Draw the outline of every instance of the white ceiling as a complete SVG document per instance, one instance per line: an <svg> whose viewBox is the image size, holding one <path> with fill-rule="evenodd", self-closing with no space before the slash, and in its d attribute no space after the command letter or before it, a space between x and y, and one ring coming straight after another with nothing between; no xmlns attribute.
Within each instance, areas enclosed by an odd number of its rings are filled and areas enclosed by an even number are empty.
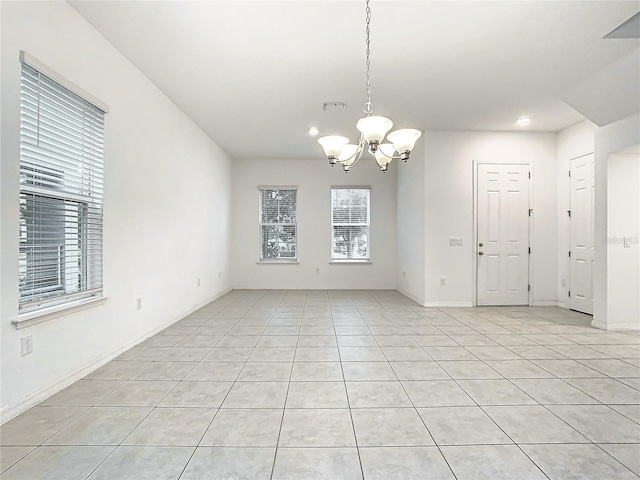
<svg viewBox="0 0 640 480"><path fill-rule="evenodd" d="M306 131L314 124L322 134L341 133L356 140L355 121L361 116L364 99L364 1L71 1L75 8L233 158L322 158L321 148ZM414 127L423 130L523 130L514 123L521 114L533 117L528 131L557 131L583 118L560 99L564 92L638 46L638 39L602 39L639 10L638 1L519 1L507 2L467 1L371 1L372 93L375 113L391 117L398 127ZM348 102L345 113L323 113L322 104L328 101Z"/></svg>

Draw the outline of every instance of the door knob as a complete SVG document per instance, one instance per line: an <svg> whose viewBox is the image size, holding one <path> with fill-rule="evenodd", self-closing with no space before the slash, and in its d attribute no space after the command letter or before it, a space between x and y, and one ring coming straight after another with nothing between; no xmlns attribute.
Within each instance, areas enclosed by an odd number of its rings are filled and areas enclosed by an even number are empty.
<svg viewBox="0 0 640 480"><path fill-rule="evenodd" d="M478 251L478 255L482 255L480 256L484 255L484 252L480 251L479 253Z"/></svg>
<svg viewBox="0 0 640 480"><path fill-rule="evenodd" d="M479 247L483 247L483 243L479 243Z"/></svg>

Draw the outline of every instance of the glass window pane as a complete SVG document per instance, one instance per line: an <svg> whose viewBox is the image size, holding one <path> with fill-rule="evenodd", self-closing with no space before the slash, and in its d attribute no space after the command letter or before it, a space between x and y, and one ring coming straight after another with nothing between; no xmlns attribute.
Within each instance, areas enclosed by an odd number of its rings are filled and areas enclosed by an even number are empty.
<svg viewBox="0 0 640 480"><path fill-rule="evenodd" d="M296 201L297 191L293 189L262 189L260 193L261 246L261 259L265 260L276 259L288 259L292 260L296 258Z"/></svg>
<svg viewBox="0 0 640 480"><path fill-rule="evenodd" d="M332 221L333 225L332 254L332 259L370 259L369 244L370 231L369 216L370 189L348 189L332 189Z"/></svg>
<svg viewBox="0 0 640 480"><path fill-rule="evenodd" d="M365 259L369 258L369 252L368 248L369 242L369 226L333 226L333 258L340 259Z"/></svg>

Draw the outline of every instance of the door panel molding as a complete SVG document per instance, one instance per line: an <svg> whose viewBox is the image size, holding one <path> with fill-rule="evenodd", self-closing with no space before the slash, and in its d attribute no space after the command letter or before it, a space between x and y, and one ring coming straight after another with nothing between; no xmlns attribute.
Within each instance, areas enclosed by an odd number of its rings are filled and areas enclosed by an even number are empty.
<svg viewBox="0 0 640 480"><path fill-rule="evenodd" d="M593 273L594 251L594 193L595 189L594 178L594 154L590 153L570 160L570 187L569 250L570 254L569 277L569 289L570 295L568 300L569 308L584 313L593 314Z"/></svg>

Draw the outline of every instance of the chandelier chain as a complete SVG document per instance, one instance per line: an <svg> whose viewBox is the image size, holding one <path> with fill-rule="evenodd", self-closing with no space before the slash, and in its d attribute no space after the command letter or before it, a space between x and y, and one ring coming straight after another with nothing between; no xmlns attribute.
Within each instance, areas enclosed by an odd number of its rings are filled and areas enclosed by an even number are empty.
<svg viewBox="0 0 640 480"><path fill-rule="evenodd" d="M373 110L373 105L371 101L371 90L370 67L370 33L371 11L369 4L369 0L366 0L366 101L363 111L364 109L365 114L370 115Z"/></svg>

